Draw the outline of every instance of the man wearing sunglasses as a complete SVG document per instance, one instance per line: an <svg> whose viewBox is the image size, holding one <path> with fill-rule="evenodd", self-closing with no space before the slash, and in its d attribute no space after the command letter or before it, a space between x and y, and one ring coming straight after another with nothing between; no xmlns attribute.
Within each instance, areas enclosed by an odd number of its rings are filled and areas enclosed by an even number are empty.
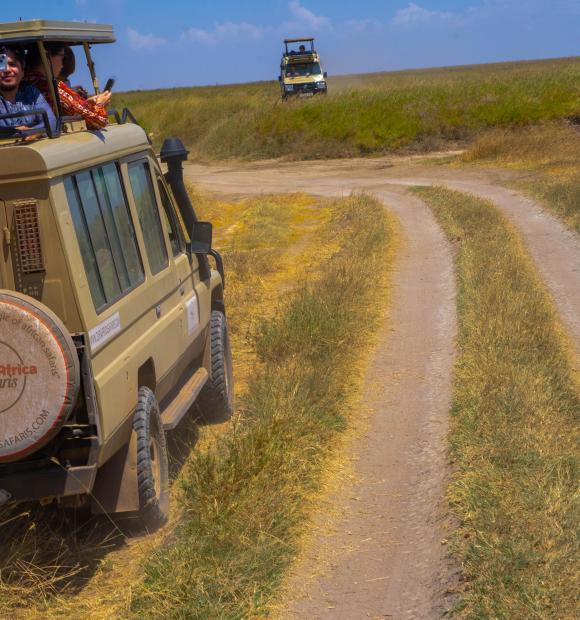
<svg viewBox="0 0 580 620"><path fill-rule="evenodd" d="M14 129L22 130L31 128L44 127L43 117L38 114L30 114L30 110L41 109L46 112L51 128L55 130L56 118L50 106L38 88L28 84L22 84L24 73L24 53L16 48L5 48L1 51L5 56L5 67L0 72L0 128L7 128L3 131ZM22 116L10 118L1 118L4 115L22 112Z"/></svg>

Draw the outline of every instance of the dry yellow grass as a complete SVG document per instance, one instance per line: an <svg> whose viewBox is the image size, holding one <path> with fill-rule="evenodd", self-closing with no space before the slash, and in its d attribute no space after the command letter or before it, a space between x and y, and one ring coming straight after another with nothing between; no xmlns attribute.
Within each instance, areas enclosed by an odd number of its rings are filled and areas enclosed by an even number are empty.
<svg viewBox="0 0 580 620"><path fill-rule="evenodd" d="M73 522L52 509L33 509L0 516L0 542L3 552L0 562L0 617L46 618L51 617L86 618L115 618L125 614L131 599L131 584L140 579L143 561L166 537L178 518L179 508L175 501L172 522L165 530L149 538L126 540L122 532L107 522L78 523L78 531ZM271 314L283 293L287 294L298 280L300 268L311 263L320 241L317 233L328 224L332 203L301 194L285 196L269 196L238 202L218 201L192 190L192 196L201 217L215 222L215 246L223 250L228 278L227 289L238 393L242 391L255 363L255 352L247 338L254 322ZM213 441L214 430L206 429L201 444ZM334 248L329 241L322 251L329 252ZM85 587L88 578L91 585Z"/></svg>
<svg viewBox="0 0 580 620"><path fill-rule="evenodd" d="M372 302L382 289L392 230L380 204L364 195L331 203L333 216L328 228L316 237L323 248L335 242L337 250L326 260L317 253L313 274L304 275L304 269L299 270L296 290L286 295L271 316L256 326L254 343L259 364L252 364L252 376L240 404L242 417L225 434L194 455L181 482L181 496L187 515L171 544L159 550L147 564L147 578L135 593L130 617L240 618L264 615L286 569L297 550L312 497L319 492L324 469L346 427L360 376L352 371L367 352L366 343L381 316L381 306ZM367 286L370 278L377 286ZM359 319L364 310L365 322Z"/></svg>
<svg viewBox="0 0 580 620"><path fill-rule="evenodd" d="M176 478L170 525L161 532L151 537L127 541L115 527L90 522L71 534L71 521L52 511L40 510L22 516L10 524L0 517L0 537L12 540L11 553L0 560L0 616L31 618L115 618L127 616L131 607L135 588L141 589L144 566L154 549L171 541L175 528L183 519L184 484L181 472ZM257 358L252 334L261 320L271 318L283 302L291 298L295 289L321 277L320 267L339 249L336 229L337 206L333 202L300 194L280 197L270 196L236 202L216 201L192 192L201 218L213 220L216 225L215 245L223 250L227 273L228 310L232 333L238 396L245 391L250 380L265 364ZM221 451L222 435L231 431L229 427L206 427L201 433L195 454L214 454ZM234 432L239 421L234 421Z"/></svg>

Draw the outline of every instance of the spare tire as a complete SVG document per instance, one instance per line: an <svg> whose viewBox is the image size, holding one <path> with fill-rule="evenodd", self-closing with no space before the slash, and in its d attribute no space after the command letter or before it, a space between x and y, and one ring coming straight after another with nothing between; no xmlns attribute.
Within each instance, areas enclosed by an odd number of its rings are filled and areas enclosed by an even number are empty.
<svg viewBox="0 0 580 620"><path fill-rule="evenodd" d="M36 451L52 439L62 426L73 409L77 399L80 382L79 362L74 343L63 323L53 312L41 303L29 297L8 290L0 290L0 463L20 459Z"/></svg>

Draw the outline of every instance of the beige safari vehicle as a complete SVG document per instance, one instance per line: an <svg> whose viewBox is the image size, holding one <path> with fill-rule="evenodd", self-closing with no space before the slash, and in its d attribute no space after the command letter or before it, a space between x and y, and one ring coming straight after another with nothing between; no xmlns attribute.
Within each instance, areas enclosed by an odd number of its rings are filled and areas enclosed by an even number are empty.
<svg viewBox="0 0 580 620"><path fill-rule="evenodd" d="M111 113L111 124L101 131L88 131L82 119L57 116L57 126L5 131L0 138L0 505L25 501L58 502L65 506L90 505L94 513L133 513L141 524L152 529L165 521L168 509L168 463L165 433L175 428L185 415L196 411L209 422L225 421L232 413L232 366L224 304L224 277L221 257L211 246L211 224L198 221L183 184L182 163L188 155L178 138L166 140L160 154L169 171L164 174L146 134L127 110ZM90 52L92 45L115 42L111 26L47 21L34 21L0 25L0 47L24 43L44 48L45 42L64 42L86 53L95 91L99 91Z"/></svg>
<svg viewBox="0 0 580 620"><path fill-rule="evenodd" d="M321 94L327 94L327 73L323 71L319 55L314 46L314 38L294 38L284 40L284 51L281 59L279 80L282 100L285 100L292 96L305 97Z"/></svg>

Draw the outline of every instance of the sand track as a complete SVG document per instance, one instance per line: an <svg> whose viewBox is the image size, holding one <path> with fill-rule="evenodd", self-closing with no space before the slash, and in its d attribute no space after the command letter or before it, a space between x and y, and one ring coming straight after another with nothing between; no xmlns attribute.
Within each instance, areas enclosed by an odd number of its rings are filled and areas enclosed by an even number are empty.
<svg viewBox="0 0 580 620"><path fill-rule="evenodd" d="M405 190L411 185L442 185L489 199L516 225L551 294L571 339L580 352L580 239L534 201L498 185L514 174L499 170L460 169L412 160L373 159L291 163L267 162L222 167L187 166L186 178L210 191L230 195L265 193L304 192L328 196L346 195L354 190L365 190L377 196L400 219L404 240L396 262L389 328L382 333L365 382L364 403L371 411L368 430L352 445L352 459L356 462L354 481L323 501L321 512L314 517L314 535L306 553L288 579L287 590L291 593L279 616L301 618L438 618L451 601L445 591L453 585L455 568L450 563L441 542L446 536L444 491L447 474L446 445L456 324L451 250L428 208ZM333 506L334 518L323 507ZM329 520L333 521L332 531L328 533Z"/></svg>

